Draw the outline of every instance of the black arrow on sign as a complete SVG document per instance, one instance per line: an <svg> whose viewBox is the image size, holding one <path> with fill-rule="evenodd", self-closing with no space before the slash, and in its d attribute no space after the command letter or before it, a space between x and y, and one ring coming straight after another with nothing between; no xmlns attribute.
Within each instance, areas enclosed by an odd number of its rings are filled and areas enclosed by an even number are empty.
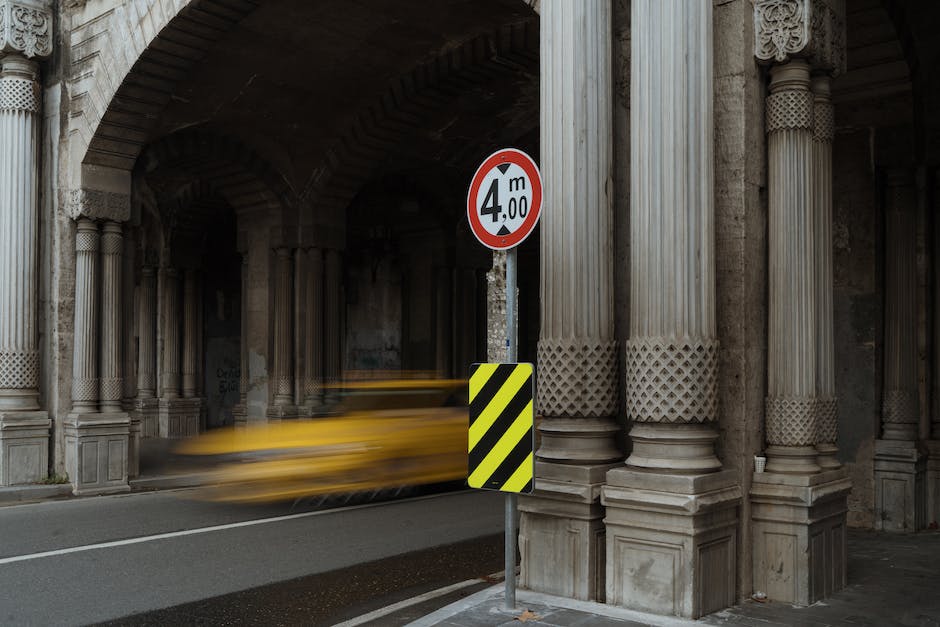
<svg viewBox="0 0 940 627"><path fill-rule="evenodd" d="M507 164L501 164L497 166L497 167L503 175L504 174L509 170L510 164L506 163Z"/></svg>
<svg viewBox="0 0 940 627"><path fill-rule="evenodd" d="M511 233L505 225L503 225L496 234L502 236L508 235Z"/></svg>

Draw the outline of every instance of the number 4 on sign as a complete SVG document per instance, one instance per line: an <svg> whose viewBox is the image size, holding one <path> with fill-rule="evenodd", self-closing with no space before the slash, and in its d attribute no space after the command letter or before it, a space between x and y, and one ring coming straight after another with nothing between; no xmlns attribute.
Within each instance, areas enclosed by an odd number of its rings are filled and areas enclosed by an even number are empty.
<svg viewBox="0 0 940 627"><path fill-rule="evenodd" d="M498 184L498 179L494 178L485 197L480 211L481 215L492 215L492 222L497 222L498 218L502 211L502 207L499 203Z"/></svg>

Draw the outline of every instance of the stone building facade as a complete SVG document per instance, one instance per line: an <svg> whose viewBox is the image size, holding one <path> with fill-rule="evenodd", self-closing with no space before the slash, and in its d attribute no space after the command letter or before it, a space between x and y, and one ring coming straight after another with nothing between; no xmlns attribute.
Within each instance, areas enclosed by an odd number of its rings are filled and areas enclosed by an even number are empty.
<svg viewBox="0 0 940 627"><path fill-rule="evenodd" d="M14 485L66 474L77 495L127 490L148 439L183 437L219 426L316 414L331 402L330 385L354 370L430 370L455 377L499 347L499 264L473 240L463 218L467 180L484 155L509 144L538 156L547 195L539 232L520 249L519 356L537 363L540 420L535 495L520 499L521 586L671 615L700 616L761 590L776 600L808 605L846 585L846 526L914 532L940 520L940 296L937 149L936 5L929 0L478 0L348 3L332 0L0 0L0 485Z"/></svg>

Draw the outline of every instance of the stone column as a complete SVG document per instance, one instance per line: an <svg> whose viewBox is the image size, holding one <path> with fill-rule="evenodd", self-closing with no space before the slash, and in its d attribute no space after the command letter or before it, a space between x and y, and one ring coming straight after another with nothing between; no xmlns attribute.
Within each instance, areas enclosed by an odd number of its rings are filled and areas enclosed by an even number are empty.
<svg viewBox="0 0 940 627"><path fill-rule="evenodd" d="M76 255L75 286L72 399L73 413L97 413L99 406L98 344L99 340L97 315L98 285L98 263L100 240L97 225L91 220L82 217L77 224L75 251Z"/></svg>
<svg viewBox="0 0 940 627"><path fill-rule="evenodd" d="M140 423L143 437L155 437L159 435L155 361L156 351L155 317L156 311L156 294L155 271L152 266L144 266L141 271L141 277L139 289L138 320L137 385L137 395L134 408Z"/></svg>
<svg viewBox="0 0 940 627"><path fill-rule="evenodd" d="M601 494L607 515L607 602L647 611L695 618L735 603L737 508L742 497L735 472L723 472L714 451L718 413L718 346L716 326L715 279L712 1L708 0L633 0L631 7L631 209L630 337L626 349L627 416L632 420L632 452L624 467L609 471ZM661 576L670 579L670 595L649 582Z"/></svg>
<svg viewBox="0 0 940 627"><path fill-rule="evenodd" d="M930 528L940 523L940 218L934 216L932 224L933 228L932 238L933 280L932 324L933 352L933 362L931 372L933 383L932 395L933 407L930 435L925 444L928 450L927 473L927 509L925 521ZM935 209L940 201L940 177L935 169L931 177L928 172L927 179L928 187L932 182L934 205Z"/></svg>
<svg viewBox="0 0 940 627"><path fill-rule="evenodd" d="M753 589L765 592L771 600L808 605L842 588L846 581L846 498L852 485L832 457L835 435L830 421L821 452L826 471L819 466L820 414L825 408L827 420L834 417L832 386L831 242L828 228L831 212L831 167L825 167L829 157L827 78L818 78L811 92L811 70L833 76L844 70L844 7L841 0L757 0L755 4L755 57L771 64L769 94L765 102L768 155L769 239L768 340L768 388L765 402L766 472L754 473L750 493L753 538Z"/></svg>
<svg viewBox="0 0 940 627"><path fill-rule="evenodd" d="M343 304L342 299L342 263L340 251L333 249L327 249L325 257L324 330L324 375L327 386L335 386L339 384L342 374L342 343L341 316ZM326 397L332 401L338 399L336 387L328 387L326 391Z"/></svg>
<svg viewBox="0 0 940 627"><path fill-rule="evenodd" d="M768 394L766 404L767 471L797 474L810 474L821 470L816 462L817 418L816 377L816 301L815 244L813 205L813 96L810 90L810 68L805 60L797 59L771 67L770 93L766 102L766 127L768 135L769 253Z"/></svg>
<svg viewBox="0 0 940 627"><path fill-rule="evenodd" d="M441 267L436 270L435 285L435 358L436 356L435 367L437 375L444 378L450 376L450 367L452 346L451 345L451 307L452 303L451 282L451 268Z"/></svg>
<svg viewBox="0 0 940 627"><path fill-rule="evenodd" d="M304 352L306 331L304 307L306 303L305 290L307 286L307 276L309 269L307 265L306 253L302 248L298 248L293 251L294 263L293 298L293 327L292 356L293 372L292 383L293 404L300 412L304 399L303 378L306 356Z"/></svg>
<svg viewBox="0 0 940 627"><path fill-rule="evenodd" d="M290 413L293 398L292 375L292 335L291 331L292 305L292 266L291 251L285 247L280 247L275 250L275 272L274 327L274 397L271 415L282 417Z"/></svg>
<svg viewBox="0 0 940 627"><path fill-rule="evenodd" d="M180 376L179 291L178 271L172 267L164 269L163 310L164 318L163 339L164 343L162 365L162 398L166 400L174 400L179 398L180 382Z"/></svg>
<svg viewBox="0 0 940 627"><path fill-rule="evenodd" d="M240 326L240 355L239 378L239 402L233 409L234 422L236 426L244 425L247 421L247 400L249 367L248 360L248 309L247 305L248 293L248 276L249 268L247 251L242 251L241 258Z"/></svg>
<svg viewBox="0 0 940 627"><path fill-rule="evenodd" d="M907 170L892 170L887 173L885 219L886 230L885 265L885 319L884 386L882 406L883 435L875 444L875 528L887 531L911 532L923 528L926 522L926 459L918 441L919 415L917 369L916 244L916 192L913 173Z"/></svg>
<svg viewBox="0 0 940 627"><path fill-rule="evenodd" d="M182 391L183 398L194 398L196 394L197 350L197 306L196 271L192 269L186 269L184 273L183 296L183 330Z"/></svg>
<svg viewBox="0 0 940 627"><path fill-rule="evenodd" d="M813 76L812 89L814 95L813 162L814 218L815 240L816 318L817 345L816 360L816 385L818 420L817 464L823 469L836 469L842 467L837 459L838 409L835 388L833 330L832 217L832 143L834 131L834 109L830 99L831 78L825 74Z"/></svg>
<svg viewBox="0 0 940 627"><path fill-rule="evenodd" d="M120 223L108 221L103 224L101 239L101 329L100 412L105 413L116 413L124 411L121 402L123 390L123 382L121 364L122 303L121 279L123 243L122 227Z"/></svg>
<svg viewBox="0 0 940 627"><path fill-rule="evenodd" d="M47 412L39 410L40 357L38 340L39 270L39 179L41 90L38 60L52 54L53 15L45 4L28 0L12 7L10 1L0 0L0 16L15 10L19 20L0 20L0 171L0 486L35 482L47 477L50 423Z"/></svg>
<svg viewBox="0 0 940 627"><path fill-rule="evenodd" d="M319 411L323 401L323 356L324 344L323 311L324 304L323 291L323 251L319 248L314 247L306 250L307 264L305 299L305 334L304 404L310 413Z"/></svg>
<svg viewBox="0 0 940 627"><path fill-rule="evenodd" d="M536 454L536 492L520 499L521 585L534 590L581 599L602 600L604 596L604 532L600 490L607 472L622 456L614 440L618 428L612 417L618 409L617 344L614 338L611 171L612 153L612 10L610 0L547 0L541 4L540 33L541 172L546 192L541 221L540 288L541 326L537 355L539 376L537 410L543 417L539 427L542 443Z"/></svg>

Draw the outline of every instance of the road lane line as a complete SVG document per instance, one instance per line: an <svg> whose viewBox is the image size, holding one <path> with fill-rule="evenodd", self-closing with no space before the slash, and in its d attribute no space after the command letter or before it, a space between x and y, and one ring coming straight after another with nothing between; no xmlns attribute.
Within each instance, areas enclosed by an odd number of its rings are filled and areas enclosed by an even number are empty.
<svg viewBox="0 0 940 627"><path fill-rule="evenodd" d="M381 618L405 608L425 602L470 586L486 583L492 583L494 579L502 577L503 570L486 578L475 578L430 591L425 593L384 607L341 623L337 623L332 627L355 627Z"/></svg>
<svg viewBox="0 0 940 627"><path fill-rule="evenodd" d="M7 564L94 550L130 545L154 541L259 525L287 521L339 512L343 512L395 504L439 498L463 494L474 494L470 490L458 492L444 493L376 503L369 503L358 505L259 519L238 522L193 529L183 530L152 535L53 550L29 554L0 558L0 566Z"/></svg>

